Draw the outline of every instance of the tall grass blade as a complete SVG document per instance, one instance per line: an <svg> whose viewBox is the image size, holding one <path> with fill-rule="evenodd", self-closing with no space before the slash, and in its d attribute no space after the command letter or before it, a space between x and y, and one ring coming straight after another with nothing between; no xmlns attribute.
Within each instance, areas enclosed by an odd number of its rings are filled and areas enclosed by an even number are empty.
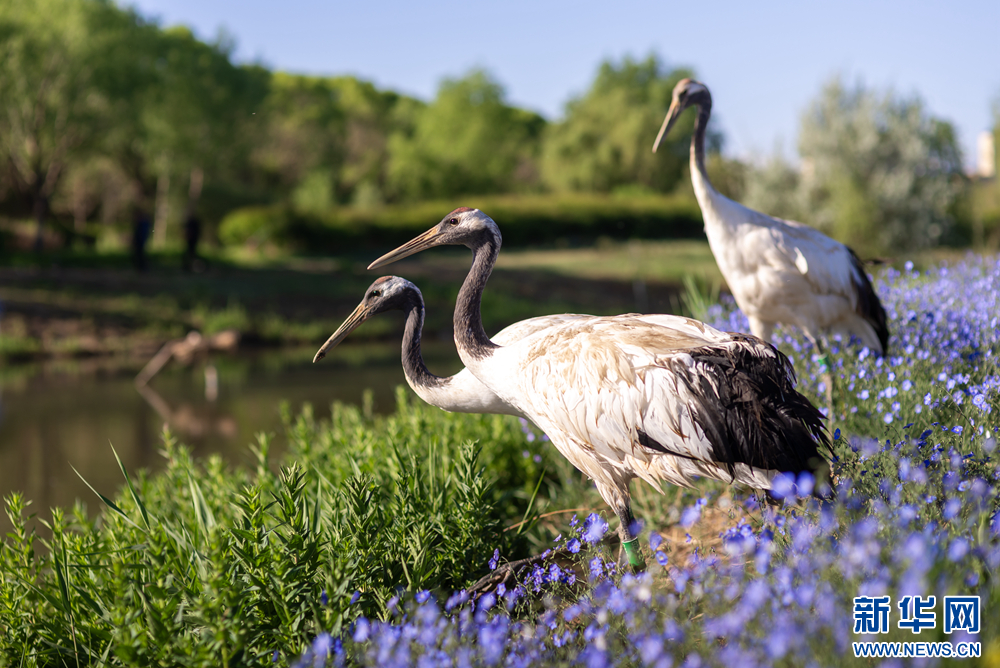
<svg viewBox="0 0 1000 668"><path fill-rule="evenodd" d="M190 474L188 475L189 487L194 505L195 514L202 536L207 539L211 530L215 528L216 522L214 515L206 503L204 496L198 484Z"/></svg>
<svg viewBox="0 0 1000 668"><path fill-rule="evenodd" d="M117 513L131 525L138 529L142 529L129 518L127 514L110 499L99 492L71 465L71 467L77 475L87 486L92 491L110 508Z"/></svg>
<svg viewBox="0 0 1000 668"><path fill-rule="evenodd" d="M113 445L109 442L117 462L125 478L128 488L133 499L139 509L146 527L148 530L150 527L148 513L146 508L131 482L130 478Z"/></svg>
<svg viewBox="0 0 1000 668"><path fill-rule="evenodd" d="M534 505L547 469L543 469L540 475L528 504L516 535L519 535L533 524L528 522L528 518Z"/></svg>

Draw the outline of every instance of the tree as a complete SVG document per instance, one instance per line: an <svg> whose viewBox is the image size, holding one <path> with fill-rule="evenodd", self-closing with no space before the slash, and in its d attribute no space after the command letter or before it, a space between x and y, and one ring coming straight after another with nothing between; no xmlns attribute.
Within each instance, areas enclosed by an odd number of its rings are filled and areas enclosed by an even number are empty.
<svg viewBox="0 0 1000 668"><path fill-rule="evenodd" d="M506 105L503 87L483 71L475 70L463 78L443 81L433 102L417 113L412 133L398 132L390 139L389 183L394 195L404 199L443 197L472 193L484 194L530 188L535 182L535 147L545 123L541 116Z"/></svg>
<svg viewBox="0 0 1000 668"><path fill-rule="evenodd" d="M556 190L608 192L621 187L641 187L662 192L672 190L683 176L693 125L694 115L686 115L668 139L662 151L651 153L652 142L670 104L673 87L681 79L692 74L689 70L668 70L652 55L640 63L626 57L619 65L609 61L602 64L590 89L586 94L569 102L563 122L550 126L544 140L542 174L545 184Z"/></svg>
<svg viewBox="0 0 1000 668"><path fill-rule="evenodd" d="M373 84L350 77L313 77L276 72L272 77L267 99L259 113L265 129L253 153L253 163L263 177L265 185L281 199L288 199L300 210L317 213L337 203L373 204L383 201L386 187L389 137L397 120L405 126L405 117L396 119L400 108L421 105L416 101L394 93L378 91Z"/></svg>
<svg viewBox="0 0 1000 668"><path fill-rule="evenodd" d="M170 217L168 203L175 198L170 195L172 181L187 182L187 206L193 209L197 204L205 179L246 176L240 173L249 159L252 133L247 130L255 125L252 115L266 97L269 73L258 67L238 67L231 62L232 44L222 41L212 44L201 43L186 27L174 27L158 32L151 47L155 53L154 83L146 88L142 97L141 122L138 137L139 150L147 171L156 181L155 241L162 245L166 238L166 226Z"/></svg>
<svg viewBox="0 0 1000 668"><path fill-rule="evenodd" d="M801 187L801 172L783 158L779 149L763 163L753 166L747 171L745 193L742 203L751 208L784 219L812 222L813 216L803 198L803 191Z"/></svg>
<svg viewBox="0 0 1000 668"><path fill-rule="evenodd" d="M102 56L100 35L94 38L101 20L109 17L107 4L80 0L31 0L0 5L0 149L13 186L28 202L37 225L36 247L41 246L45 221L49 213L51 200L70 160L96 143L100 136L99 130L108 120L111 101L100 85L105 79L98 70L109 63Z"/></svg>
<svg viewBox="0 0 1000 668"><path fill-rule="evenodd" d="M858 84L849 89L838 77L826 85L803 117L799 140L799 149L803 166L800 188L812 216L808 222L867 252L910 250L935 245L954 222L953 212L965 186L960 151L952 125L928 114L920 97L902 97L889 92L881 93Z"/></svg>

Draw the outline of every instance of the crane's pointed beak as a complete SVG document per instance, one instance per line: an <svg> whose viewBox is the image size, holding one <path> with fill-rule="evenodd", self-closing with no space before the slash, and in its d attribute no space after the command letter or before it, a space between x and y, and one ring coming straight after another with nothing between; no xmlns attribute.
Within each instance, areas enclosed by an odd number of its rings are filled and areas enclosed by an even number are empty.
<svg viewBox="0 0 1000 668"><path fill-rule="evenodd" d="M368 266L369 270L379 268L419 252L442 244L439 228L437 225L394 250L384 255L373 262Z"/></svg>
<svg viewBox="0 0 1000 668"><path fill-rule="evenodd" d="M676 99L674 99L669 109L653 145L652 151L655 153L663 139L669 132L675 122L684 109L678 103Z"/></svg>
<svg viewBox="0 0 1000 668"><path fill-rule="evenodd" d="M335 347L351 333L355 329L368 319L371 314L371 312L363 302L357 307L337 330L329 338L318 351L315 355L313 361L315 363L324 358L329 350Z"/></svg>

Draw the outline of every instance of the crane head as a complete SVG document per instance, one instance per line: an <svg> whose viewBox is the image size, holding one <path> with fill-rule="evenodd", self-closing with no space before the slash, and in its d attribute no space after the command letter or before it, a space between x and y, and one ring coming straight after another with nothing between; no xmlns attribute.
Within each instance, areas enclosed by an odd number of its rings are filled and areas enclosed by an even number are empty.
<svg viewBox="0 0 1000 668"><path fill-rule="evenodd" d="M411 281L395 276L383 276L372 283L366 291L365 296L361 302L338 329L327 340L314 356L314 363L325 357L328 351L335 347L355 329L372 316L390 310L404 310L409 306L416 304L423 308L423 300L419 289Z"/></svg>
<svg viewBox="0 0 1000 668"><path fill-rule="evenodd" d="M685 78L677 83L673 91L671 104L653 146L653 152L655 152L680 115L690 106L711 103L711 97L706 85L689 78Z"/></svg>
<svg viewBox="0 0 1000 668"><path fill-rule="evenodd" d="M454 210L446 216L435 226L394 250L384 255L369 265L368 269L376 269L429 248L446 245L463 245L473 249L486 237L492 237L499 245L501 238L499 228L490 217L478 209L461 207Z"/></svg>

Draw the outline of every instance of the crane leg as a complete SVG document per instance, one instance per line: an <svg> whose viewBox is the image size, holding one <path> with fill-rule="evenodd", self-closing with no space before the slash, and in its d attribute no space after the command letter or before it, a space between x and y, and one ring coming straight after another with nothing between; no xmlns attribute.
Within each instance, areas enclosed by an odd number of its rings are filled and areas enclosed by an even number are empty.
<svg viewBox="0 0 1000 668"><path fill-rule="evenodd" d="M619 533L622 545L628 559L630 565L634 572L639 572L645 570L646 565L640 549L638 536L632 533L632 528L635 524L635 519L633 515L629 504L627 502L621 507L615 509L620 521Z"/></svg>

